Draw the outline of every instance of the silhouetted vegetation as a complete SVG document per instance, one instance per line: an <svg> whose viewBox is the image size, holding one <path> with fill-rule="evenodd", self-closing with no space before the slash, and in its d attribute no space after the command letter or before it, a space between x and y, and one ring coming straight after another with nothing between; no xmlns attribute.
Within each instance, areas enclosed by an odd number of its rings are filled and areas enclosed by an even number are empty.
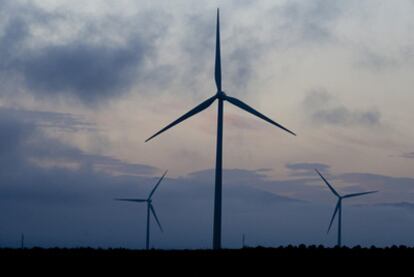
<svg viewBox="0 0 414 277"><path fill-rule="evenodd" d="M249 272L257 276L265 276L271 270L275 270L279 273L293 273L319 274L325 271L331 274L333 269L352 273L362 268L370 273L377 272L383 273L383 268L395 274L406 271L414 258L414 249L403 246L396 246L385 248L372 247L368 248L357 247L349 248L326 248L322 246L308 246L301 245L275 248L265 248L261 247L253 248L213 250L153 250L101 249L84 248L70 249L53 248L45 249L41 248L21 249L0 249L0 262L3 266L31 273L35 271L42 273L46 271L55 273L60 272L75 274L87 269L95 274L99 272L116 272L117 276L122 273L137 272L137 276L146 272L154 273L154 271L183 274L188 272L192 275L197 272L216 276L216 269L224 270L233 275L239 272L244 273Z"/></svg>
<svg viewBox="0 0 414 277"><path fill-rule="evenodd" d="M407 257L414 258L414 248L403 246L396 246L381 248L373 247L365 248L358 246L350 248L346 247L341 247L327 248L323 246L310 246L301 245L297 246L292 246L272 248L258 247L252 248L248 247L241 249L201 250L160 250L156 249L144 250L135 250L118 248L114 249L74 248L28 248L24 249L0 248L0 259L15 258L114 258L171 258L175 257L180 258L191 258L195 257L210 258L219 258L223 257L236 258L249 258L253 259L258 257L265 258L308 258L312 259L319 258L328 258L330 259L343 257L354 258L386 258Z"/></svg>

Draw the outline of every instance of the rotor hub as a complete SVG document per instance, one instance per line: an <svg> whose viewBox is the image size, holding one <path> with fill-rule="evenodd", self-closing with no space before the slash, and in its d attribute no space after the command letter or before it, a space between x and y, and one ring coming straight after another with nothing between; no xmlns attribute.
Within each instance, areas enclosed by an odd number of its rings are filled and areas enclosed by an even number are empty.
<svg viewBox="0 0 414 277"><path fill-rule="evenodd" d="M225 99L226 95L227 94L223 91L218 91L217 93L217 97L220 99Z"/></svg>

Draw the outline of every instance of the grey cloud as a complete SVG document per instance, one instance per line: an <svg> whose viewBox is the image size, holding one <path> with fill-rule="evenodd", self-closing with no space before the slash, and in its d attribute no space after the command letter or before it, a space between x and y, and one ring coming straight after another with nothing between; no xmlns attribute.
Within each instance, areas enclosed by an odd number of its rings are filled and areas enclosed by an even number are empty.
<svg viewBox="0 0 414 277"><path fill-rule="evenodd" d="M260 55L259 53L261 49L259 44L248 39L246 40L250 42L242 45L236 45L234 50L229 54L227 66L230 70L229 82L233 85L236 91L232 93L239 93L245 90L254 74L255 62L259 59ZM247 93L247 91L244 92Z"/></svg>
<svg viewBox="0 0 414 277"><path fill-rule="evenodd" d="M278 3L267 9L267 13L265 13L255 26L245 27L245 29L237 28L237 32L232 34L231 38L236 38L229 41L237 44L229 47L231 51L228 57L229 77L237 93L247 93L246 89L251 78L254 77L254 68L261 67L257 62L271 49L285 49L307 47L314 44L333 43L336 39L333 28L337 19L342 16L348 5L343 1L316 0L318 1L289 1L282 4ZM261 24L271 25L271 35L264 38L261 31ZM222 60L226 60L225 56Z"/></svg>
<svg viewBox="0 0 414 277"><path fill-rule="evenodd" d="M394 70L406 66L411 67L414 63L414 48L411 43L406 44L406 42L402 44L398 42L392 47L383 48L379 48L371 44L373 43L368 42L368 44L362 46L358 45L354 47L355 56L354 65L356 68L361 69L370 70L376 73L387 70Z"/></svg>
<svg viewBox="0 0 414 277"><path fill-rule="evenodd" d="M39 246L107 246L142 247L145 230L144 226L145 210L142 206L129 203L121 203L111 200L118 197L146 197L159 177L149 177L159 172L151 166L129 164L110 157L87 154L45 136L39 126L30 121L24 122L25 112L21 117L17 111L10 113L3 113L0 122L2 152L0 156L0 191L1 225L6 227L2 229L2 245L9 245L13 240L13 235L24 230L28 238L28 245ZM273 244L329 242L322 238L331 213L333 197L316 176L282 180L268 178L263 170L230 169L223 172L223 230L225 245L237 246L241 230L246 233L251 244ZM176 178L167 177L154 198L154 205L166 230L166 234L153 233L153 243L160 247L189 248L210 246L214 190L214 170L210 169L191 173L187 176ZM352 187L338 188L342 190L360 191L367 188L380 189L385 196L381 196L379 201L409 198L414 181L410 179L352 173L332 177L339 180L350 183ZM347 207L347 222L357 222L360 218L364 219L365 228L370 228L394 215L391 208L373 206L358 208L351 205ZM78 161L84 165L78 171L60 167L42 168L27 162L26 158L32 156L44 159ZM294 171L306 170L315 166L327 170L328 166L317 163L294 163L287 166ZM347 243L366 242L363 235L357 232L347 235ZM111 172L119 172L123 175L113 175L104 170L94 170L97 166L109 167ZM396 222L410 226L409 218L401 216ZM380 244L390 242L380 235L374 242ZM297 231L309 225L314 226L305 233ZM278 238L273 240L275 231ZM382 216L377 216L379 208ZM360 225L348 223L353 226Z"/></svg>
<svg viewBox="0 0 414 277"><path fill-rule="evenodd" d="M392 203L393 202L389 203L380 203L375 205L379 206L395 208L404 209L411 211L413 211L414 209L414 203L408 202L398 202Z"/></svg>
<svg viewBox="0 0 414 277"><path fill-rule="evenodd" d="M223 182L229 185L242 185L251 184L259 180L263 180L267 177L259 171L255 171L239 169L227 169L223 171ZM187 176L190 180L199 180L197 179L206 180L210 182L214 182L215 171L211 169L207 170L197 171L192 173Z"/></svg>
<svg viewBox="0 0 414 277"><path fill-rule="evenodd" d="M7 53L0 58L0 78L14 83L11 87L16 90L21 87L20 83L32 93L40 97L55 97L63 95L75 96L85 103L90 104L122 95L136 83L143 80L152 80L149 76L152 69L148 67L146 62L156 57L155 40L165 31L166 25L158 22L147 14L138 15L130 20L123 18L118 19L111 17L90 22L83 18L76 17L72 19L68 16L58 11L54 13L46 12L34 5L24 6L16 4L9 8L9 13L2 27L3 33L0 39L0 49ZM73 38L56 43L42 41L36 44L40 37L36 37L30 30L30 26L35 23L49 29L59 20L63 20L69 25L73 19L81 23L84 19L84 29ZM115 43L109 39L109 34L116 32L126 42L120 43ZM106 21L111 21L112 29L106 28ZM3 94L7 93L7 89L3 89Z"/></svg>
<svg viewBox="0 0 414 277"><path fill-rule="evenodd" d="M5 217L9 220L2 237L6 244L13 240L13 235L19 228L23 228L28 238L28 245L47 246L73 246L75 237L77 245L108 247L142 247L145 240L145 207L139 204L111 201L116 197L145 197L151 189L157 178L149 178L117 179L106 176L93 176L81 185L75 175L63 175L72 186L61 186L49 187L46 194L30 189L19 192L2 190L2 195L6 194L8 198L0 202L3 211L1 219ZM278 187L282 181L266 181L259 179L253 184L235 185L232 180L223 186L223 242L226 247L239 247L241 233L246 233L248 244L252 246L261 245L271 246L303 243L310 244L334 244L334 235L326 236L326 228L333 209L334 199L327 197L330 203L322 205L314 202L303 202L260 190L268 184ZM214 186L211 181L214 171L207 170L202 173L195 173L185 178L167 178L154 196L154 205L165 230L163 235L154 228L152 234L152 242L156 247L167 248L188 248L211 247L211 230L214 194ZM350 203L346 206L345 225L353 227L346 230L346 244L385 245L402 242L408 244L412 226L412 220L409 216L399 214L389 207L373 205L354 206ZM238 173L249 175L247 170L231 170L227 176L227 180ZM378 230L375 237L367 238L365 232L372 229ZM300 184L287 183L291 191L299 188ZM402 227L397 230L390 227L390 221ZM31 213L25 212L24 208L30 202ZM389 233L397 233L390 239ZM33 197L43 201L34 202ZM91 235L85 236L86 231ZM60 201L55 201L54 196ZM46 223L45 216L49 219Z"/></svg>
<svg viewBox="0 0 414 277"><path fill-rule="evenodd" d="M35 124L23 122L16 111L1 117L0 126L2 136L0 145L4 145L9 154L0 156L0 165L3 169L0 173L0 207L3 212L0 217L3 226L1 244L10 245L17 230L24 230L29 245L38 246L91 246L116 246L123 245L133 247L141 245L135 243L144 230L140 229L142 222L137 220L143 216L141 206L113 201L116 197L145 197L158 179L146 175L154 175L158 170L152 166L129 164L110 157L86 154L79 150L47 137ZM211 241L207 231L212 217L211 212L214 187L210 181L214 171L207 170L203 172L196 172L184 178L166 178L154 198L154 203L160 218L172 237L169 242L184 247L195 247L203 245L203 237ZM264 212L279 205L294 205L302 203L290 197L279 196L259 189L261 178L259 173L242 170L230 170L223 173L227 181L223 190L225 217L232 215L230 222L244 218L250 218L252 214ZM46 168L31 164L26 160L32 156L43 159L78 161L86 165L77 171L57 166ZM104 171L94 170L98 165L110 167L112 172L119 170L128 175L115 176ZM94 240L84 233L92 232ZM158 241L156 231L153 240ZM8 164L10 168L5 168L3 164ZM180 239L185 233L185 241ZM191 226L191 232L186 228ZM232 225L229 230L235 230ZM249 181L243 183L241 179ZM163 247L168 247L168 242Z"/></svg>
<svg viewBox="0 0 414 277"><path fill-rule="evenodd" d="M407 192L407 189L414 189L414 179L407 177L394 177L381 175L377 174L363 173L346 173L338 176L340 178L345 181L349 182L353 182L359 185L366 186L374 185L379 186L385 189L387 187L400 190Z"/></svg>
<svg viewBox="0 0 414 277"><path fill-rule="evenodd" d="M369 127L381 125L381 113L376 108L372 108L365 110L353 110L341 103L329 93L323 89L321 90L315 90L307 94L302 103L307 119L322 125L331 125L347 127L350 126L358 126Z"/></svg>
<svg viewBox="0 0 414 277"><path fill-rule="evenodd" d="M410 153L405 153L401 155L401 157L409 159L414 159L414 152L408 152Z"/></svg>
<svg viewBox="0 0 414 277"><path fill-rule="evenodd" d="M146 88L154 87L165 90L172 81L181 79L192 95L200 90L199 81L211 78L213 85L214 39L214 13L193 14L184 18L183 31L185 37L180 39L179 46L183 53L176 53L181 59L181 65L166 64L158 60L159 50L156 44L164 39L169 40L167 30L173 19L159 11L145 11L131 18L95 18L93 22L82 17L65 14L63 11L47 12L34 5L25 6L6 1L10 5L4 5L6 22L0 44L0 49L9 51L0 59L0 79L16 82L11 88L2 90L3 95L9 90L20 89L21 85L39 97L60 96L68 95L77 97L87 104L116 97L125 93L136 84L145 84ZM281 43L275 43L273 38L259 39L254 31L258 26L231 32L230 25L223 22L222 27L223 39L222 44L225 54L222 62L228 65L223 67L224 79L228 80L229 93L244 94L253 75L256 63L269 48ZM283 34L277 37L284 41L284 34L298 33L305 40L323 40L330 35L327 27L341 12L337 1L319 1L308 3L295 2L276 8L266 16L285 19L281 27L276 28ZM73 20L84 23L80 31L74 38L56 43L45 43L33 46L33 39L39 40L28 28L35 23L49 29L61 21L70 26ZM111 35L122 36L123 43L115 43L110 39ZM243 5L242 9L248 9L250 5ZM229 36L233 40L226 40Z"/></svg>
<svg viewBox="0 0 414 277"><path fill-rule="evenodd" d="M135 41L124 47L120 48L116 47L94 46L78 43L61 46L50 46L28 56L26 60L20 61L22 74L29 89L41 95L52 95L62 93L72 93L88 103L92 103L98 100L117 95L125 91L139 74L136 69L143 63L144 57L147 53L148 47L143 45L141 41Z"/></svg>
<svg viewBox="0 0 414 277"><path fill-rule="evenodd" d="M271 24L271 29L272 35L265 38L261 35L260 28L261 19L254 26L234 28L238 31L230 34L232 39L223 41L223 43L231 43L231 45L223 46L227 49L227 56L223 56L223 60L226 64L224 71L227 67L227 75L230 81L231 87L235 91L229 93L236 93L245 94L249 83L255 72L254 69L261 65L257 63L270 49L278 48L281 49L288 49L292 47L307 47L311 44L315 44L331 42L335 42L335 36L332 28L335 22L342 14L347 4L342 1L336 1L319 0L315 1L292 1L282 4L275 4L273 7L269 8L267 13L263 15L263 24ZM228 31L224 28L223 32ZM242 7L247 9L250 7Z"/></svg>
<svg viewBox="0 0 414 277"><path fill-rule="evenodd" d="M276 18L281 18L283 23L277 29L279 34L284 36L285 44L287 40L290 45L300 45L312 43L322 43L334 41L335 39L332 29L336 20L343 14L346 3L342 1L336 1L318 0L316 1L309 1L305 2L301 1L290 1L285 4L276 6L271 12L277 14Z"/></svg>
<svg viewBox="0 0 414 277"><path fill-rule="evenodd" d="M354 55L354 67L361 68L377 71L399 67L403 65L412 65L414 60L412 47L405 44L395 44L393 48L384 48L376 47L370 40L365 43L363 39L357 43L353 40L348 40L341 36L337 36L336 23L342 19L348 20L350 17L354 17L360 9L365 16L371 12L378 13L379 10L366 3L362 6L360 1L317 0L315 1L289 1L285 4L278 4L271 11L272 14L276 14L275 18L277 34L281 38L278 42L278 44L288 48L293 47L309 47L316 44L336 43L339 47L349 47ZM370 32L378 26L371 26L372 22L368 21L359 23L366 24L373 27L366 32ZM383 17L391 16L396 12L391 10L391 14L381 15ZM395 10L397 10L402 7L407 7L407 5L402 5Z"/></svg>
<svg viewBox="0 0 414 277"><path fill-rule="evenodd" d="M333 173L327 165L316 163L292 163L285 166L292 172L291 175L294 179L289 178L284 180L277 179L275 180L267 180L266 178L261 186L265 190L273 192L279 195L290 196L294 198L308 201L325 203L331 199L332 195L321 179L317 176L313 170L317 168L322 171L325 176L340 193L349 193L367 191L379 191L378 193L363 200L369 203L394 202L404 201L407 202L411 201L414 196L414 179L407 177L395 177L376 174L352 172L337 174ZM298 171L304 174L295 174Z"/></svg>
<svg viewBox="0 0 414 277"><path fill-rule="evenodd" d="M399 66L403 62L401 59L402 57L388 55L383 53L378 52L374 49L370 50L366 49L359 49L358 56L355 66L359 68L365 68L372 69L377 71L382 70L387 68Z"/></svg>
<svg viewBox="0 0 414 277"><path fill-rule="evenodd" d="M377 174L361 173L347 173L336 176L338 179L348 184L346 188L343 189L347 192L361 191L368 190L375 190L380 191L374 197L378 199L382 199L382 201L393 202L398 202L403 201L408 202L412 200L414 196L414 179L406 177L398 177L386 176Z"/></svg>
<svg viewBox="0 0 414 277"><path fill-rule="evenodd" d="M22 171L32 169L30 162L31 159L56 162L77 163L82 168L88 167L92 169L99 169L108 171L112 173L125 174L152 174L156 172L156 168L149 166L124 162L115 158L99 155L95 155L87 154L76 148L64 144L45 135L42 128L57 127L71 131L80 129L84 130L84 125L89 126L88 124L78 120L75 116L68 114L29 111L5 108L0 108L0 163L7 168L12 168L18 165Z"/></svg>
<svg viewBox="0 0 414 277"><path fill-rule="evenodd" d="M28 110L15 108L1 107L0 110L0 117L11 118L9 117L15 118L28 125L33 125L32 127L52 128L54 129L68 131L91 131L96 130L96 126L93 123L89 122L80 116L68 113L51 112L43 111Z"/></svg>
<svg viewBox="0 0 414 277"><path fill-rule="evenodd" d="M314 113L313 116L314 120L322 123L336 125L346 125L359 124L365 126L375 125L379 123L380 119L380 113L377 111L365 111L361 112L357 111L351 111L344 107L339 107L329 110L321 110Z"/></svg>
<svg viewBox="0 0 414 277"><path fill-rule="evenodd" d="M59 165L59 163L76 165L80 170L93 171L93 172L100 171L110 175L112 174L135 175L151 175L158 171L158 169L152 166L142 164L130 163L111 157L103 155L89 154L83 152L73 147L68 146L57 141L38 135L36 137L32 137L26 151L26 157L31 158L40 163L40 166L44 162Z"/></svg>
<svg viewBox="0 0 414 277"><path fill-rule="evenodd" d="M0 164L3 170L1 172L5 173L9 171L15 167L21 167L22 162L20 158L25 154L22 149L25 145L27 137L28 137L34 132L35 128L31 125L27 123L23 122L15 115L6 113L0 116Z"/></svg>
<svg viewBox="0 0 414 277"><path fill-rule="evenodd" d="M315 176L315 169L319 170L322 174L329 174L329 172L330 166L325 164L319 163L290 163L292 164L287 164L286 167L287 168L291 171L291 175L294 176Z"/></svg>
<svg viewBox="0 0 414 277"><path fill-rule="evenodd" d="M28 246L64 246L125 247L142 248L145 234L145 207L139 204L115 202L112 198L125 197L145 197L153 187L159 177L132 174L117 176L94 170L92 165L75 171L57 167L44 169L25 162L21 169L13 162L1 160L12 165L10 170L0 172L0 201L2 233L2 245L11 246L16 233L25 232ZM305 243L309 244L330 243L331 237L325 237L326 228L332 209L330 193L320 184L315 185L316 178L297 178L293 180L272 180L264 175L267 170L253 170L231 169L223 171L223 243L228 247L238 247L241 233L246 233L249 245L280 245ZM187 176L176 178L167 177L153 199L158 216L165 227L165 233L161 234L155 228L152 234L152 242L155 247L168 248L189 248L210 247L214 197L214 170L210 169L191 173ZM112 167L125 166L118 159L86 154L40 135L35 124L30 130L24 127L16 114L11 113L12 120L1 117L0 129L6 131L5 126L9 126L13 143L7 148L14 148L16 155L22 159L26 156L25 142L42 139L39 143L32 144L30 154L40 157L80 160L93 165L102 164ZM363 208L347 206L346 220L353 230L347 231L347 244L370 243L383 244L396 243L387 239L389 233L395 231L387 227L388 218L392 217L398 223L407 227L407 231L398 234L395 238L406 243L406 234L411 233L411 220L405 216L395 218L395 212L387 207L368 206ZM296 163L289 166L293 170L306 170L313 166L328 169L326 165L315 163ZM371 228L382 230L375 239L367 241L363 231ZM365 180L376 176L346 175L338 177L347 180L347 176L366 184ZM153 175L158 171L150 167L147 175ZM358 228L361 218L363 230ZM319 201L330 205L319 205ZM391 179L397 183L402 180Z"/></svg>
<svg viewBox="0 0 414 277"><path fill-rule="evenodd" d="M31 158L38 162L41 166L42 162L55 164L58 168L60 163L75 165L78 169L82 170L106 173L110 175L114 174L129 175L133 176L136 175L151 175L158 171L158 169L152 166L141 164L126 162L109 156L88 154L84 153L78 149L63 145L58 142L49 140L45 146L41 145L34 145L32 141L30 145L31 148L35 148L31 151L27 151L27 157ZM45 141L48 139L42 139Z"/></svg>
<svg viewBox="0 0 414 277"><path fill-rule="evenodd" d="M222 13L221 24L221 33L222 69L224 90L233 95L242 94L247 94L246 90L253 75L256 63L265 52L266 45L256 39L256 35L254 31L259 26L245 27L238 26L235 30L229 21L229 17ZM181 78L186 85L194 86L195 91L199 90L199 84L200 80L206 80L210 81L213 88L214 80L214 62L215 40L215 13L213 9L212 12L193 15L184 18L185 37L180 40L180 44L186 63L186 67L181 70ZM250 7L237 3L237 6L242 9L247 9Z"/></svg>
<svg viewBox="0 0 414 277"><path fill-rule="evenodd" d="M282 196L272 193L268 192L256 187L250 186L240 186L238 185L224 189L224 196L228 199L239 202L241 207L245 210L251 211L261 207L275 203L304 203L305 201L297 199L290 197Z"/></svg>

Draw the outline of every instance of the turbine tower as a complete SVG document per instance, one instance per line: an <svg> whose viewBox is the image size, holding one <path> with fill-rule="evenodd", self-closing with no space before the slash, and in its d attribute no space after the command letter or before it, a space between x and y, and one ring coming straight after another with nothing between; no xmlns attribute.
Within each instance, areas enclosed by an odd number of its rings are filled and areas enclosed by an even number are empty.
<svg viewBox="0 0 414 277"><path fill-rule="evenodd" d="M150 238L150 218L151 214L152 214L158 225L162 233L163 229L157 216L154 208L152 202L152 197L154 193L167 173L167 171L165 171L165 172L162 176L158 181L150 193L147 199L132 199L130 198L114 199L118 201L139 202L143 202L147 203L147 207L146 234L146 250L149 250Z"/></svg>
<svg viewBox="0 0 414 277"><path fill-rule="evenodd" d="M194 115L195 115L206 109L216 100L218 101L217 135L216 154L215 188L214 211L213 242L213 249L217 250L221 248L221 225L222 203L222 157L223 145L222 141L223 135L223 123L224 101L226 101L245 111L250 113L273 125L278 127L293 135L296 135L286 128L272 120L238 99L227 95L225 93L222 89L220 42L220 30L219 9L217 9L216 42L215 65L215 80L217 91L215 95L203 102L168 125L147 139L146 142L147 142L160 134L178 124Z"/></svg>
<svg viewBox="0 0 414 277"><path fill-rule="evenodd" d="M331 185L322 175L316 168L315 170L329 188L334 195L338 198L337 204L330 222L327 233L329 233L336 215L338 214L338 229L337 246L340 247L342 246L341 238L342 218L342 201L343 199L355 197L378 192L379 191L373 191L358 193L354 193L341 196Z"/></svg>

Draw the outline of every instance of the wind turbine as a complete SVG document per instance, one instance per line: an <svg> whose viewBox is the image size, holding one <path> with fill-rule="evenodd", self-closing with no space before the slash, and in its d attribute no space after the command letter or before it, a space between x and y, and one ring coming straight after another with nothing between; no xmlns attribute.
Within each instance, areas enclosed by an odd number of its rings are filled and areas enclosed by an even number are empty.
<svg viewBox="0 0 414 277"><path fill-rule="evenodd" d="M223 120L224 100L262 119L267 122L280 128L293 135L296 135L291 131L267 117L243 102L236 98L226 95L222 89L220 41L220 30L219 9L217 9L216 42L215 65L215 80L217 91L215 95L203 102L168 125L147 139L146 142L147 142L165 131L208 108L215 100L218 100L217 138L216 151L215 191L214 210L213 242L213 249L217 250L221 248L221 236L222 184L222 155L223 145L222 141L223 133Z"/></svg>
<svg viewBox="0 0 414 277"><path fill-rule="evenodd" d="M341 247L341 238L342 218L342 201L343 199L355 197L378 192L379 191L371 191L359 193L354 193L341 196L331 185L322 175L316 168L315 170L329 188L334 195L338 198L338 201L329 225L327 233L329 233L337 213L338 215L338 230L337 247Z"/></svg>
<svg viewBox="0 0 414 277"><path fill-rule="evenodd" d="M150 236L150 218L151 212L161 231L163 233L163 229L157 216L154 208L152 202L152 197L154 193L167 173L167 171L165 171L165 172L162 176L158 181L150 193L147 199L132 199L130 198L114 199L118 201L139 202L146 202L147 204L147 217L146 236L146 249L149 250Z"/></svg>

